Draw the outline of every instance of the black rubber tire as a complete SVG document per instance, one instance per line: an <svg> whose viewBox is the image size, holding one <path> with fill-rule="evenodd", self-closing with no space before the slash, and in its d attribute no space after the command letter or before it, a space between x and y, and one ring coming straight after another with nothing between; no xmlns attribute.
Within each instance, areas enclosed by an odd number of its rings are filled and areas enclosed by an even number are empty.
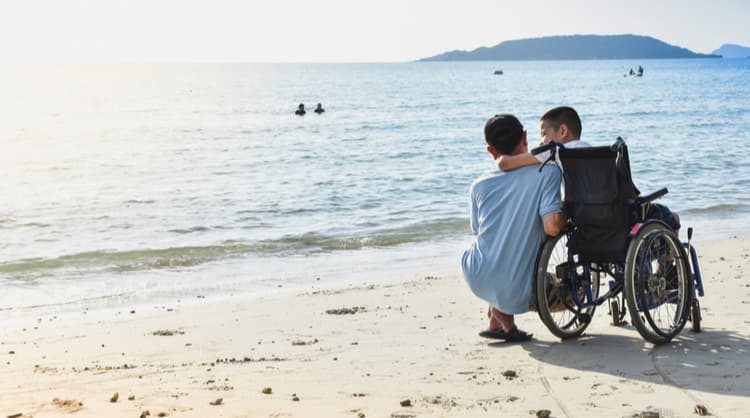
<svg viewBox="0 0 750 418"><path fill-rule="evenodd" d="M541 250L537 265L535 285L536 303L538 313L542 321L552 334L562 339L574 338L581 335L591 322L596 306L592 306L574 311L567 309L560 311L551 311L547 294L548 272L554 272L557 265L567 260L567 237L564 233L555 237L548 237ZM595 300L598 296L600 281L600 276L598 272L591 272L591 290Z"/></svg>
<svg viewBox="0 0 750 418"><path fill-rule="evenodd" d="M610 304L611 313L612 319L612 325L617 326L621 325L621 318L620 314L619 305L617 299L613 299Z"/></svg>
<svg viewBox="0 0 750 418"><path fill-rule="evenodd" d="M655 344L663 344L668 342L683 329L689 317L692 295L692 289L686 255L682 246L675 234L663 223L655 221L644 224L630 242L625 262L624 275L625 281L624 285L625 297L632 323L644 339ZM668 249L674 261L674 265L667 268L675 270L674 297L668 297L669 301L664 301L666 295L673 291L667 288L667 273L653 273L654 267L659 268L659 261L665 259L661 249ZM647 306L657 298L657 303L652 303L653 307L639 310L639 306Z"/></svg>
<svg viewBox="0 0 750 418"><path fill-rule="evenodd" d="M691 305L691 315L692 331L696 333L701 332L701 322L702 318L700 310L700 304L697 298L693 298Z"/></svg>

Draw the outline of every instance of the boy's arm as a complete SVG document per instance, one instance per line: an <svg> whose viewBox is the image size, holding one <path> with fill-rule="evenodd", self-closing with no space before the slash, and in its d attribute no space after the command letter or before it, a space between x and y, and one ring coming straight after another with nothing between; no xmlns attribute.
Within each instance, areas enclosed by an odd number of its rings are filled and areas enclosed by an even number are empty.
<svg viewBox="0 0 750 418"><path fill-rule="evenodd" d="M539 160L535 157L529 153L521 153L523 154L511 155L503 155L499 157L496 161L498 168L503 171L507 171L526 166L537 164L539 164Z"/></svg>

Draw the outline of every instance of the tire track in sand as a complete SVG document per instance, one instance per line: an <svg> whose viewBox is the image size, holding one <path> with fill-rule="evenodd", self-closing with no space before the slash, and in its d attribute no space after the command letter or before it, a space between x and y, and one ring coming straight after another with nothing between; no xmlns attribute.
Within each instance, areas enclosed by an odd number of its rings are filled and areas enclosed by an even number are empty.
<svg viewBox="0 0 750 418"><path fill-rule="evenodd" d="M708 406L697 397L691 393L681 385L674 381L657 363L656 356L656 352L659 347L654 346L650 351L650 356L652 364L654 368L666 384L670 385L678 389L689 398L696 403L708 407Z"/></svg>
<svg viewBox="0 0 750 418"><path fill-rule="evenodd" d="M568 410L566 406L562 400L556 396L550 384L544 371L544 364L541 360L537 360L539 377L540 381L549 395L550 395L562 412L566 418L571 418L575 417ZM539 357L544 357L549 351L549 349L541 356Z"/></svg>

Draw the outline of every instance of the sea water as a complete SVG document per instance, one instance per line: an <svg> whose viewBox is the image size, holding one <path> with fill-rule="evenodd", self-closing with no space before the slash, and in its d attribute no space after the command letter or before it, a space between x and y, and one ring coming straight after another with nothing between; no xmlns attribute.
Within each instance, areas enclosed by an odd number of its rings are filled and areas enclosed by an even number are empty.
<svg viewBox="0 0 750 418"><path fill-rule="evenodd" d="M684 224L695 226L697 240L750 236L750 60L689 59L683 60L412 63L372 64L134 64L127 63L3 64L0 72L0 312L28 310L36 306L74 306L195 297L200 295L248 292L257 294L346 283L376 282L392 278L457 272L460 255L471 239L468 221L468 189L472 179L494 166L485 148L482 129L487 118L499 112L516 114L528 131L531 144L539 141L538 117L553 106L570 105L579 110L583 123L582 139L594 145L608 145L621 135L629 145L634 179L643 193L667 186L670 192L660 201L681 214ZM640 64L646 69L643 77L624 77L627 70ZM306 116L293 115L300 102L309 107ZM318 101L327 110L322 115L311 112Z"/></svg>

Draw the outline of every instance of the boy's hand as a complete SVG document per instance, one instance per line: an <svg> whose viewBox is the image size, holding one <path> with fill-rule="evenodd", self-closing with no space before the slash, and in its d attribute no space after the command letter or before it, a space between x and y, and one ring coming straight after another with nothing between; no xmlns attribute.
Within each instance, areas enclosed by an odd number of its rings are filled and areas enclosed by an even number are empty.
<svg viewBox="0 0 750 418"><path fill-rule="evenodd" d="M495 160L497 166L499 170L505 171L508 169L507 164L507 158L505 155L501 155Z"/></svg>

